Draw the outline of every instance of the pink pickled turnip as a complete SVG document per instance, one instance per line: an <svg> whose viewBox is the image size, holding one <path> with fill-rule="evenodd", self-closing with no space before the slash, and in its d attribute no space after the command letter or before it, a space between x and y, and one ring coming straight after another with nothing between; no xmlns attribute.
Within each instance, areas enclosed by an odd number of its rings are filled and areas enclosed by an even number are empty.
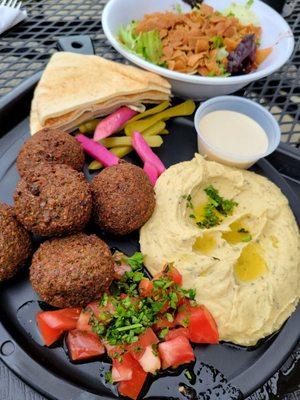
<svg viewBox="0 0 300 400"><path fill-rule="evenodd" d="M98 161L105 167L116 165L119 163L119 158L108 150L101 144L93 140L88 138L82 134L80 134L75 136L76 140L80 142L82 147L84 151Z"/></svg>
<svg viewBox="0 0 300 400"><path fill-rule="evenodd" d="M109 136L116 132L130 119L138 113L138 112L131 109L125 106L123 106L117 110L100 121L97 126L95 130L93 140L98 141Z"/></svg>
<svg viewBox="0 0 300 400"><path fill-rule="evenodd" d="M164 165L157 155L154 153L143 137L139 132L133 132L132 137L132 145L135 150L143 161L145 163L147 162L153 165L156 169L158 173L158 175L162 174L165 170L166 169ZM149 168L149 166L145 168Z"/></svg>
<svg viewBox="0 0 300 400"><path fill-rule="evenodd" d="M155 185L156 181L158 178L159 174L157 170L153 164L147 161L146 161L144 165L143 169L148 176L150 181L153 186Z"/></svg>

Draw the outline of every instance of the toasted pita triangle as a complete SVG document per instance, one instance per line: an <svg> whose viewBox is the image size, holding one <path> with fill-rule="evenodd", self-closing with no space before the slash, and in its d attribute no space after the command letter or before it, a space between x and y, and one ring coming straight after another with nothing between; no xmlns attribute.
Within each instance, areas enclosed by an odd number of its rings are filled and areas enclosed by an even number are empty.
<svg viewBox="0 0 300 400"><path fill-rule="evenodd" d="M30 128L32 134L43 127L55 127L69 131L85 120L108 114L123 105L132 105L138 107L143 103L157 103L164 100L168 100L170 96L170 85L167 80L157 75L135 67L121 64L98 57L65 52L58 52L52 56L37 86L32 103L30 122Z"/></svg>

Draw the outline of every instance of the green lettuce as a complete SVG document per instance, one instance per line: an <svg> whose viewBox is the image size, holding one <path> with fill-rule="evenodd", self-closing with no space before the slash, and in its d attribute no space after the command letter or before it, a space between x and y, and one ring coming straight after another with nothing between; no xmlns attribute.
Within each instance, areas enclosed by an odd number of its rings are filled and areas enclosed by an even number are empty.
<svg viewBox="0 0 300 400"><path fill-rule="evenodd" d="M136 35L136 30L137 22L133 21L126 26L120 27L118 35L119 41L130 51L143 58L146 60L158 65L164 65L166 64L160 60L163 54L162 46L162 42L158 30L154 30L147 32L143 32Z"/></svg>
<svg viewBox="0 0 300 400"><path fill-rule="evenodd" d="M251 8L253 4L253 0L249 0L244 4L238 4L233 2L223 13L226 16L234 16L239 19L240 22L245 25L252 23L254 25L259 26L260 24L258 16L251 10Z"/></svg>

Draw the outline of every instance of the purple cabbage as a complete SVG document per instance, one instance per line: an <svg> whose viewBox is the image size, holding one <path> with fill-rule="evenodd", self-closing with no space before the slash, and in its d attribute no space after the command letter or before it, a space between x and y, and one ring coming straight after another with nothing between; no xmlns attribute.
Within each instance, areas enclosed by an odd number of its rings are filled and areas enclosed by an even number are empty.
<svg viewBox="0 0 300 400"><path fill-rule="evenodd" d="M255 56L257 48L254 34L246 35L238 45L235 50L229 53L228 58L228 62L227 71L233 75L240 75L249 73L252 69L255 60Z"/></svg>

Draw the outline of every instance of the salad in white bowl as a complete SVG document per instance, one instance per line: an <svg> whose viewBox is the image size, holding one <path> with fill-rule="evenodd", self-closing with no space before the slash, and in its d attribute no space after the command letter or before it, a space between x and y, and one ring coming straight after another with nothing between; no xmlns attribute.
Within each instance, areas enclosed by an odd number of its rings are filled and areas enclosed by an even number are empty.
<svg viewBox="0 0 300 400"><path fill-rule="evenodd" d="M104 31L112 45L124 56L135 64L169 78L175 94L196 99L231 93L240 89L252 81L267 76L283 65L289 58L294 46L293 35L288 25L280 15L260 0L237 1L233 3L229 0L209 0L201 3L191 0L176 3L172 0L127 0L125 4L122 0L110 0L104 10L102 20Z"/></svg>

